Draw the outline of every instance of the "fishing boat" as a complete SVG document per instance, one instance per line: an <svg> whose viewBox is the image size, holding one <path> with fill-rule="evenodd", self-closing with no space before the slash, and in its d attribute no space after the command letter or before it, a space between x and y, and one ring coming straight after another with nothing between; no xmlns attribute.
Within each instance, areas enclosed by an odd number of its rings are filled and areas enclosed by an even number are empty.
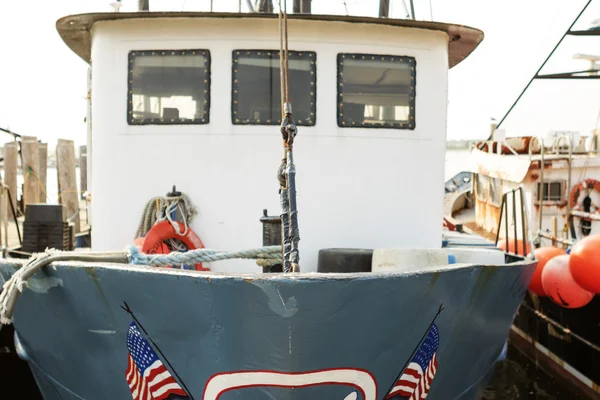
<svg viewBox="0 0 600 400"><path fill-rule="evenodd" d="M478 399L502 353L512 323L537 261L469 244L459 234L443 231L443 195L437 190L443 183L447 101L448 70L463 61L483 40L483 32L466 26L412 20L285 13L140 12L69 15L57 21L57 30L69 49L91 65L88 150L91 250L45 251L28 260L0 259L0 274L5 283L0 298L1 322L14 325L16 351L29 365L45 399L346 399Z"/></svg>
<svg viewBox="0 0 600 400"><path fill-rule="evenodd" d="M600 399L600 371L597 367L600 361L599 314L600 301L596 295L600 290L595 286L600 280L597 263L600 258L600 175L599 132L596 128L588 134L572 131L553 131L535 136L511 136L499 127L506 116L498 124L492 126L492 136L487 140L473 143L469 155L469 170L448 181L445 201L447 225L516 254L529 254L532 248L539 263L511 328L510 338L516 347L565 384L587 398ZM574 58L590 61L590 66L586 70L550 74L540 72L565 37L597 36L600 32L597 23L588 29L573 29L590 3L588 2L531 80L559 79L564 80L598 79L600 75L597 56L578 54ZM461 187L450 183L464 178L465 174L472 174L472 180ZM531 215L531 225L527 224L521 215ZM531 236L535 247L528 247Z"/></svg>

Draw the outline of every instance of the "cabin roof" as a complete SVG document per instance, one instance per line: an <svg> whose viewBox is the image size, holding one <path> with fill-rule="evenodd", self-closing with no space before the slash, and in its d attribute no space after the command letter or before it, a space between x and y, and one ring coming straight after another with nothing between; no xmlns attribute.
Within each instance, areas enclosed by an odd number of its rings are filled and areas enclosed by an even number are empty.
<svg viewBox="0 0 600 400"><path fill-rule="evenodd" d="M214 18L241 18L274 19L278 18L278 14L252 13L193 12L147 12L117 13L112 12L108 13L90 13L65 16L57 21L56 26L59 34L68 47L89 64L91 57L91 30L94 23L104 21L167 18L186 18L191 19ZM413 20L349 16L304 14L290 14L287 18L295 20L327 21L353 23L360 23L432 30L444 32L449 36L449 67L451 68L466 58L479 44L483 39L484 35L481 30L461 25Z"/></svg>

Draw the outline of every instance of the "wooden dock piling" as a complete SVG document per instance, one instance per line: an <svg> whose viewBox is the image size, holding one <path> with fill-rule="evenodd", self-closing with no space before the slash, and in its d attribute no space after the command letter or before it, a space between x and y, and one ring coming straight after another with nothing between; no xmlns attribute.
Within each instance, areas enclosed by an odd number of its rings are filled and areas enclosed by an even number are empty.
<svg viewBox="0 0 600 400"><path fill-rule="evenodd" d="M18 148L16 142L9 142L4 144L4 179L4 183L8 188L14 209L17 210L17 183L18 161ZM11 212L11 219L14 219Z"/></svg>
<svg viewBox="0 0 600 400"><path fill-rule="evenodd" d="M24 137L21 143L22 163L22 173L24 178L23 197L24 208L29 204L39 203L41 183L39 173L39 145L37 139L34 137Z"/></svg>
<svg viewBox="0 0 600 400"><path fill-rule="evenodd" d="M39 170L40 192L39 203L47 203L47 170L48 148L48 143L38 143L39 159Z"/></svg>
<svg viewBox="0 0 600 400"><path fill-rule="evenodd" d="M74 225L74 233L76 234L81 231L79 211L79 199L76 178L76 163L74 142L71 140L59 139L56 150L57 166L58 181L59 199L59 203L65 205L67 217Z"/></svg>
<svg viewBox="0 0 600 400"><path fill-rule="evenodd" d="M81 196L83 199L83 193L87 191L87 147L84 145L79 147L79 157L80 179L80 188Z"/></svg>

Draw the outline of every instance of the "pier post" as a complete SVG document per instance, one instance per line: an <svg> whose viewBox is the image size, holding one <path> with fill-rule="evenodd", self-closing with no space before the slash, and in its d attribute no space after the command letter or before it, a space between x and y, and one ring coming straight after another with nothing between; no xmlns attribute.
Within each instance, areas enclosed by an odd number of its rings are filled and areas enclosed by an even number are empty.
<svg viewBox="0 0 600 400"><path fill-rule="evenodd" d="M48 148L48 143L38 143L39 159L39 172L40 190L39 203L47 203L47 170Z"/></svg>
<svg viewBox="0 0 600 400"><path fill-rule="evenodd" d="M39 173L39 145L36 137L22 137L21 147L22 159L22 164L21 168L24 180L23 191L23 212L25 212L26 205L38 203L40 198L41 184Z"/></svg>
<svg viewBox="0 0 600 400"><path fill-rule="evenodd" d="M74 141L70 140L60 139L59 138L56 151L58 181L59 203L65 206L68 220L74 224L74 234L81 232L79 210L79 199L76 178L76 167Z"/></svg>
<svg viewBox="0 0 600 400"><path fill-rule="evenodd" d="M4 144L4 183L8 188L11 198L14 209L17 210L17 182L18 160L18 148L16 142L9 142Z"/></svg>
<svg viewBox="0 0 600 400"><path fill-rule="evenodd" d="M84 145L79 147L79 157L80 179L80 193L82 199L83 197L83 193L87 191L87 147Z"/></svg>

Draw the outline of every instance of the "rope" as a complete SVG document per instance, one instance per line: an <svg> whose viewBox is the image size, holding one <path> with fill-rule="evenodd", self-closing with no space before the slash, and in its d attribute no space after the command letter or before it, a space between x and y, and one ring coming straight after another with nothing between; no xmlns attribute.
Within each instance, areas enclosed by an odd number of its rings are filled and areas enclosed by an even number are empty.
<svg viewBox="0 0 600 400"><path fill-rule="evenodd" d="M26 184L30 175L31 175L37 179L37 181L46 201L48 200L48 196L45 188L41 179L38 174L34 172L32 168L29 166L27 166L27 171L24 177L24 180L25 184ZM38 202L36 200L34 203Z"/></svg>
<svg viewBox="0 0 600 400"><path fill-rule="evenodd" d="M193 250L183 253L175 252L168 254L142 254L136 246L129 246L125 252L109 252L87 253L62 252L52 249L47 250L43 253L34 254L3 286L3 290L0 294L0 324L12 324L12 318L17 299L26 287L29 279L42 268L56 261L107 262L114 263L151 266L156 267L173 265L194 264L205 262L211 262L234 259L256 259L258 264L262 266L270 266L282 263L281 246L273 246L228 252L210 249L201 249Z"/></svg>
<svg viewBox="0 0 600 400"><path fill-rule="evenodd" d="M219 251L211 249L198 249L185 252L172 252L168 254L146 254L139 252L138 248L130 245L129 249L131 263L137 265L145 265L157 267L165 266L186 264L188 265L209 262L213 262L234 259L257 259L262 264L274 265L282 263L281 246L271 246L230 252L226 251Z"/></svg>
<svg viewBox="0 0 600 400"><path fill-rule="evenodd" d="M282 120L280 129L283 137L283 144L284 152L282 161L279 168L278 175L280 186L280 196L282 228L283 272L299 272L299 252L298 247L299 235L296 200L295 173L295 167L293 161L293 145L294 139L297 134L297 128L292 118L292 107L290 102L289 81L288 38L286 0L279 0L280 60L280 66L282 70L280 74L280 84L282 88L282 105Z"/></svg>
<svg viewBox="0 0 600 400"><path fill-rule="evenodd" d="M169 197L155 197L148 201L142 213L135 238L145 236L148 231L157 223L166 219L171 223L178 234L183 235L187 234L191 222L197 212L188 196L182 193L181 196ZM174 209L178 209L183 217L184 231L180 233L178 224L173 220L171 214Z"/></svg>

